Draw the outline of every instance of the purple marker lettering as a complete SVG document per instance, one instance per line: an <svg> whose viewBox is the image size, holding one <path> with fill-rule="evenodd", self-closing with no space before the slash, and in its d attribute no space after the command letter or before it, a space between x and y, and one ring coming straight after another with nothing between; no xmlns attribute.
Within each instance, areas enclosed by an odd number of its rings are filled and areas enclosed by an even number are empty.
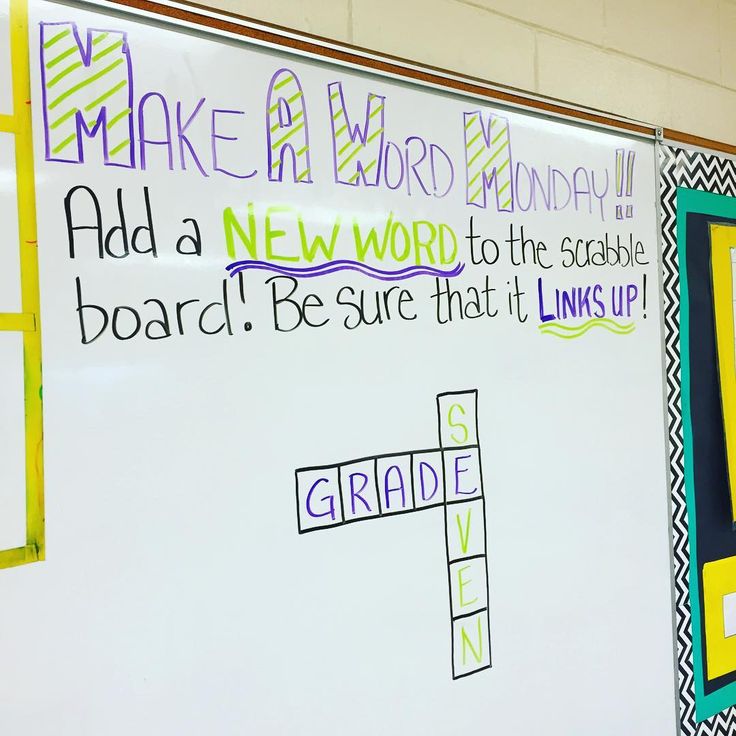
<svg viewBox="0 0 736 736"><path fill-rule="evenodd" d="M435 495L439 487L439 481L437 473L431 464L425 461L420 461L419 466L420 490L420 494L423 501L431 500ZM431 494L426 495L425 490L425 480L424 469L427 468L432 474L434 482L434 487Z"/></svg>
<svg viewBox="0 0 736 736"><path fill-rule="evenodd" d="M268 177L270 181L282 182L286 165L290 162L291 177L294 183L312 184L311 159L306 102L302 87L298 77L291 69L283 68L275 72L270 81L266 101L266 137L267 145Z"/></svg>
<svg viewBox="0 0 736 736"><path fill-rule="evenodd" d="M574 300L575 294L575 290L573 289L569 291L565 289L560 290L561 298L561 318L566 319L569 317L577 317L577 312L576 305Z"/></svg>
<svg viewBox="0 0 736 736"><path fill-rule="evenodd" d="M211 120L211 144L213 169L228 176L239 179L247 179L256 175L257 171L255 168L250 174L238 174L228 170L221 166L218 159L217 144L217 140L230 141L234 141L239 140L237 136L229 136L223 135L217 132L217 115L244 115L244 111L221 109L213 109Z"/></svg>
<svg viewBox="0 0 736 736"><path fill-rule="evenodd" d="M626 288L627 315L627 316L631 316L632 311L631 308L633 301L635 301L638 295L638 289L637 285L633 284L628 284Z"/></svg>
<svg viewBox="0 0 736 736"><path fill-rule="evenodd" d="M604 171L605 175L605 188L600 194L596 186L596 179L595 172L592 172L592 190L594 195L598 200L600 208L601 220L605 220L603 201L607 194L609 187L609 174L607 169Z"/></svg>
<svg viewBox="0 0 736 736"><path fill-rule="evenodd" d="M397 144L387 140L385 147L383 159L384 175L386 186L391 190L396 190L401 186L405 176L405 167L403 155ZM399 168L398 173L398 177L395 184L390 181L389 168L389 154L395 150L395 159Z"/></svg>
<svg viewBox="0 0 736 736"><path fill-rule="evenodd" d="M579 313L582 318L583 312L585 310L588 317L591 317L590 298L591 287L589 286L583 291L582 287L578 287L578 295Z"/></svg>
<svg viewBox="0 0 736 736"><path fill-rule="evenodd" d="M545 186L542 182L539 173L533 165L531 170L534 193L534 209L537 210L537 192L539 192L544 202L544 207L548 212L551 207L552 186L551 185L551 167L547 165L547 172L546 191Z"/></svg>
<svg viewBox="0 0 736 736"><path fill-rule="evenodd" d="M487 205L487 191L493 186L495 190L496 210L510 212L514 211L514 200L513 165L511 147L510 126L506 118L491 113L485 121L481 110L463 113L466 174L466 203L484 209Z"/></svg>
<svg viewBox="0 0 736 736"><path fill-rule="evenodd" d="M555 319L555 314L551 313L545 313L544 307L543 294L543 282L541 276L538 279L538 300L539 316L542 323L550 321Z"/></svg>
<svg viewBox="0 0 736 736"><path fill-rule="evenodd" d="M292 125L292 114L291 109L286 100L283 97L278 100L278 122L281 127L288 127Z"/></svg>
<svg viewBox="0 0 736 736"><path fill-rule="evenodd" d="M346 105L342 82L333 82L328 84L328 97L331 120L333 156L333 172L336 183L356 186L362 183L365 186L378 186L383 158L384 135L385 97L371 93L367 95L365 111L362 123L352 123Z"/></svg>
<svg viewBox="0 0 736 736"><path fill-rule="evenodd" d="M613 316L623 316L623 286L613 286L611 289L611 310ZM617 304L616 293L618 290L618 307Z"/></svg>
<svg viewBox="0 0 736 736"><path fill-rule="evenodd" d="M473 495L477 492L478 488L476 487L469 491L464 491L460 490L460 474L466 472L470 469L466 467L462 468L459 467L459 461L473 457L469 454L467 455L460 455L456 456L454 461L455 483L455 495Z"/></svg>
<svg viewBox="0 0 736 736"><path fill-rule="evenodd" d="M351 499L352 513L354 516L356 513L355 500L358 499L362 502L366 510L370 513L372 510L368 502L360 495L366 488L368 481L368 477L365 473L359 472L354 472L349 475L349 482ZM359 476L362 480L362 485L357 491L354 486L354 479Z"/></svg>
<svg viewBox="0 0 736 736"><path fill-rule="evenodd" d="M75 164L84 162L83 137L91 138L97 136L102 139L103 160L106 166L135 168L135 159L133 140L133 81L131 57L126 33L113 29L92 28L87 30L83 41L77 24L68 22L52 23L41 22L40 27L40 63L44 134L46 159ZM103 74L109 91L103 95L91 91L89 84ZM63 66L56 65L66 58Z"/></svg>
<svg viewBox="0 0 736 736"><path fill-rule="evenodd" d="M405 139L406 168L407 172L406 182L407 186L407 194L411 197L411 174L413 173L418 183L425 195L429 196L429 191L422 180L421 174L417 172L417 167L427 159L427 143L419 136L410 136ZM410 144L416 140L420 145L418 152L419 157L412 162L410 159Z"/></svg>
<svg viewBox="0 0 736 736"><path fill-rule="evenodd" d="M450 191L454 183L454 167L450 157L443 148L436 144L431 143L429 149L431 171L432 175L433 195L437 198L444 198ZM449 181L442 193L438 193L438 180L440 171L437 162L437 156L438 152L446 162L449 175Z"/></svg>
<svg viewBox="0 0 736 736"><path fill-rule="evenodd" d="M579 200L583 195L587 196L588 202L588 212L592 213L592 203L590 183L587 170L583 167L577 167L573 173L573 183L574 205L576 211L579 211Z"/></svg>
<svg viewBox="0 0 736 736"><path fill-rule="evenodd" d="M166 146L168 154L168 166L169 170L173 170L173 148L172 144L170 120L168 108L165 98L161 93L155 92L150 92L141 97L138 107L138 125L140 154L139 158L140 162L140 167L143 171L147 168L146 161L146 145L161 146ZM145 108L149 100L157 100L160 102L165 128L166 137L163 139L146 138Z"/></svg>
<svg viewBox="0 0 736 736"><path fill-rule="evenodd" d="M335 520L335 510L334 495L323 496L320 500L320 502L328 501L328 510L324 512L316 513L312 510L312 496L318 486L322 483L329 483L329 479L323 477L317 479L312 485L306 497L306 509L308 514L314 518L318 518L326 516L330 516L332 520Z"/></svg>
<svg viewBox="0 0 736 736"><path fill-rule="evenodd" d="M606 313L604 304L601 298L602 290L602 284L594 284L592 292L592 299L597 308L593 313L594 316L599 318L604 317Z"/></svg>
<svg viewBox="0 0 736 736"><path fill-rule="evenodd" d="M179 143L179 149L181 166L182 170L186 170L186 165L184 153L184 145L188 149L198 169L203 176L208 177L208 175L203 168L191 142L186 134L186 131L192 123L204 104L206 98L202 97L197 104L184 125L182 125L181 108L181 102L177 102L176 109L176 115L177 135Z"/></svg>
<svg viewBox="0 0 736 736"><path fill-rule="evenodd" d="M532 208L534 200L534 192L532 176L529 169L524 163L517 161L515 169L515 182L516 204L519 209L525 212ZM520 183L522 179L520 175L521 169L523 169L528 188L528 198L525 204L522 204Z"/></svg>
<svg viewBox="0 0 736 736"><path fill-rule="evenodd" d="M386 469L384 477L384 494L386 509L391 509L390 494L399 491L401 494L401 508L405 508L406 504L406 498L405 487L402 472L398 465L391 465ZM398 483L397 485L390 485L390 475L394 470Z"/></svg>
<svg viewBox="0 0 736 736"><path fill-rule="evenodd" d="M554 210L557 211L566 208L572 197L572 188L568 179L559 169L553 168L551 172L552 188L552 198L554 202ZM558 182L562 182L567 190L566 194L567 198L562 205L558 196Z"/></svg>

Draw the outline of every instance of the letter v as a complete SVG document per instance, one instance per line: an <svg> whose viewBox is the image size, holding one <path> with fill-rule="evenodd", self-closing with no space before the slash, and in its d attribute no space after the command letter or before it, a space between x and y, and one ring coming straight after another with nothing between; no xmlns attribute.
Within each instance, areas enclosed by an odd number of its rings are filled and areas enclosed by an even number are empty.
<svg viewBox="0 0 736 736"><path fill-rule="evenodd" d="M472 507L467 510L465 525L465 529L463 534L463 527L461 521L460 514L456 513L456 521L458 528L460 538L460 542L463 554L467 554L470 531L470 527Z"/></svg>

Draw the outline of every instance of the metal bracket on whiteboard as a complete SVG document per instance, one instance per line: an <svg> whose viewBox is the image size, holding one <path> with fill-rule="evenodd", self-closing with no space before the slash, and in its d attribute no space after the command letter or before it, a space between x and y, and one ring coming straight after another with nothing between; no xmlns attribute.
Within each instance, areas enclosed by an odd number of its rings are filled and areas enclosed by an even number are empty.
<svg viewBox="0 0 736 736"><path fill-rule="evenodd" d="M655 127L655 140L660 143L662 143L664 139L664 133L662 128L661 127L657 127L656 129Z"/></svg>

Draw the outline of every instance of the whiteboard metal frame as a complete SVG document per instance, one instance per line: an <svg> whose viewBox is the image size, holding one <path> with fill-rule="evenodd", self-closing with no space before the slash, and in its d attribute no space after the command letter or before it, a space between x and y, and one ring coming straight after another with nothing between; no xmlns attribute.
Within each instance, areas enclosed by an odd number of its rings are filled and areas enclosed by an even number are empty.
<svg viewBox="0 0 736 736"><path fill-rule="evenodd" d="M676 611L677 607L677 598L674 551L672 542L674 538L673 505L671 493L672 479L670 463L669 407L668 399L665 308L664 259L662 229L662 206L661 202L662 184L660 173L660 158L663 141L663 129L657 128L655 132L654 171L656 186L655 206L656 228L656 247L658 270L657 296L660 308L660 353L662 380L662 425L664 436L664 466L665 470L668 538L669 573L670 581L672 648L673 668L673 684L674 693L676 736L682 736L682 727L680 713L680 692L677 623Z"/></svg>

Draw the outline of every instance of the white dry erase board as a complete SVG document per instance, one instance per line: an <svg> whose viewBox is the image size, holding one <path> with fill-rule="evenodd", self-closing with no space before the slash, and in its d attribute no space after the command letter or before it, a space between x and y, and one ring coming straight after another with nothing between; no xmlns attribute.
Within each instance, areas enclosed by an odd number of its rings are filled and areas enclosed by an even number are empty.
<svg viewBox="0 0 736 736"><path fill-rule="evenodd" d="M0 363L2 463L0 495L0 731L81 734L431 734L478 733L646 736L675 733L654 149L652 141L558 120L308 56L111 11L30 0L5 1L0 22L0 147L2 239Z"/></svg>

